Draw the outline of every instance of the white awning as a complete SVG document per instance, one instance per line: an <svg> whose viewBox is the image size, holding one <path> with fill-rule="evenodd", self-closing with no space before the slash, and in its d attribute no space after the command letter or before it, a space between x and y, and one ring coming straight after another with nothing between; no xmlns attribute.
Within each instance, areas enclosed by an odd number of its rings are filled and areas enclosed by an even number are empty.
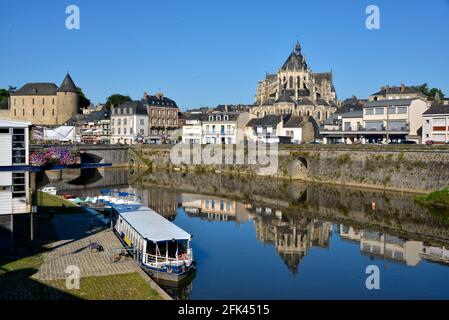
<svg viewBox="0 0 449 320"><path fill-rule="evenodd" d="M136 206L118 205L113 205L113 207L143 238L155 242L175 240L191 240L191 235L163 217L150 208L142 206L136 208Z"/></svg>

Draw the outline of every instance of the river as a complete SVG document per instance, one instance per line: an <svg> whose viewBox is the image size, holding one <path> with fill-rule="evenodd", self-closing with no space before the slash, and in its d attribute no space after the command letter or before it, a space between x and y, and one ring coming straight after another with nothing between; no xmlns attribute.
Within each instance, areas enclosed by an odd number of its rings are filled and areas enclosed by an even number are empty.
<svg viewBox="0 0 449 320"><path fill-rule="evenodd" d="M44 179L44 185L56 185L61 193L68 192L80 196L91 196L101 188L129 189L138 194L148 206L193 235L192 246L197 265L196 274L178 288L160 284L176 299L449 299L449 225L446 215L430 212L414 203L412 194L359 189L282 180L180 172L142 172L131 170L101 169L94 182L91 178L85 183L70 184L60 180Z"/></svg>

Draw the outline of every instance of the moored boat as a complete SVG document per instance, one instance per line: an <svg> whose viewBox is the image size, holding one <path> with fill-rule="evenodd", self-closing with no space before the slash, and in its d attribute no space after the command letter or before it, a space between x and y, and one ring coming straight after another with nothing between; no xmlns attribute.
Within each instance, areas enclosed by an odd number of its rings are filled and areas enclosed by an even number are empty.
<svg viewBox="0 0 449 320"><path fill-rule="evenodd" d="M192 250L190 247L191 235L149 208L137 203L123 204L117 204L111 203L112 213L112 223L115 232L125 247L131 252L137 260L140 266L153 278L177 282L182 280L189 276L195 267Z"/></svg>
<svg viewBox="0 0 449 320"><path fill-rule="evenodd" d="M58 194L57 193L57 189L54 187L45 187L38 190L40 191L54 195Z"/></svg>

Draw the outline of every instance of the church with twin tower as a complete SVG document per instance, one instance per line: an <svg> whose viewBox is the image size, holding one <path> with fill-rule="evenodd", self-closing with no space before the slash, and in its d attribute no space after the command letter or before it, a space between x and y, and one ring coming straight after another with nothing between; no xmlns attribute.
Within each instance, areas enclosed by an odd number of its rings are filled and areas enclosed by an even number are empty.
<svg viewBox="0 0 449 320"><path fill-rule="evenodd" d="M323 123L337 108L337 97L333 82L333 76L332 71L323 73L314 73L309 67L301 50L301 46L298 42L293 50L283 65L275 74L267 74L264 80L258 82L258 86L254 105L250 111L260 117L272 114L278 115L287 114L293 114L299 116L312 116L317 123Z"/></svg>

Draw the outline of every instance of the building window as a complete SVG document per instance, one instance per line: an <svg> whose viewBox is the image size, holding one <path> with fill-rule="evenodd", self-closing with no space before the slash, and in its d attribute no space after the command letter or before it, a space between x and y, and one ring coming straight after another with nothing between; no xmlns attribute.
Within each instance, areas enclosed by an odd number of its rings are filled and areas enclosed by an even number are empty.
<svg viewBox="0 0 449 320"><path fill-rule="evenodd" d="M35 109L33 107L32 111L32 115L35 116Z"/></svg>
<svg viewBox="0 0 449 320"><path fill-rule="evenodd" d="M400 114L407 114L407 107L398 107L397 109L397 113Z"/></svg>
<svg viewBox="0 0 449 320"><path fill-rule="evenodd" d="M229 120L229 116L227 115L224 116L224 121L228 121Z"/></svg>
<svg viewBox="0 0 449 320"><path fill-rule="evenodd" d="M384 113L384 108L375 108L375 114L378 115L383 115Z"/></svg>
<svg viewBox="0 0 449 320"><path fill-rule="evenodd" d="M55 109L52 109L52 116L55 116Z"/></svg>
<svg viewBox="0 0 449 320"><path fill-rule="evenodd" d="M127 123L127 119L125 119L127 118L123 119L123 125L125 125L126 127ZM124 110L126 110L125 108Z"/></svg>
<svg viewBox="0 0 449 320"><path fill-rule="evenodd" d="M115 121L115 119L112 119L112 124L114 127Z"/></svg>
<svg viewBox="0 0 449 320"><path fill-rule="evenodd" d="M12 175L13 184L12 197L15 198L20 197L24 197L26 196L25 179L25 173L23 172L13 172Z"/></svg>
<svg viewBox="0 0 449 320"><path fill-rule="evenodd" d="M42 109L42 116L45 116L45 109Z"/></svg>
<svg viewBox="0 0 449 320"><path fill-rule="evenodd" d="M396 114L396 108L394 107L388 107L388 114Z"/></svg>
<svg viewBox="0 0 449 320"><path fill-rule="evenodd" d="M42 104L45 105L45 98L42 98Z"/></svg>
<svg viewBox="0 0 449 320"><path fill-rule="evenodd" d="M131 126L130 130L130 134L133 134L133 128Z"/></svg>
<svg viewBox="0 0 449 320"><path fill-rule="evenodd" d="M14 109L14 116L17 116L16 111L16 109Z"/></svg>
<svg viewBox="0 0 449 320"><path fill-rule="evenodd" d="M55 103L55 99L53 97L52 99L52 105L56 104Z"/></svg>
<svg viewBox="0 0 449 320"><path fill-rule="evenodd" d="M25 164L26 162L26 156L25 133L25 129L13 129L12 142L12 163L15 164Z"/></svg>
<svg viewBox="0 0 449 320"><path fill-rule="evenodd" d="M25 109L22 109L22 115L25 116Z"/></svg>
<svg viewBox="0 0 449 320"><path fill-rule="evenodd" d="M118 133L120 136L121 132L121 129L119 127L118 129Z"/></svg>
<svg viewBox="0 0 449 320"><path fill-rule="evenodd" d="M140 119L140 125L144 125L144 119Z"/></svg>
<svg viewBox="0 0 449 320"><path fill-rule="evenodd" d="M22 98L22 105L24 105L24 98Z"/></svg>
<svg viewBox="0 0 449 320"><path fill-rule="evenodd" d="M144 134L144 129L140 129L140 134L144 135L142 134Z"/></svg>
<svg viewBox="0 0 449 320"><path fill-rule="evenodd" d="M373 108L366 108L365 111L365 115L373 115L374 113L373 112Z"/></svg>
<svg viewBox="0 0 449 320"><path fill-rule="evenodd" d="M35 101L34 97L33 99L32 97L32 103L34 106Z"/></svg>
<svg viewBox="0 0 449 320"><path fill-rule="evenodd" d="M120 127L121 123L121 119L118 119L117 121L117 125L119 125Z"/></svg>
<svg viewBox="0 0 449 320"><path fill-rule="evenodd" d="M124 128L123 130L123 134L126 135L127 133L127 128Z"/></svg>

